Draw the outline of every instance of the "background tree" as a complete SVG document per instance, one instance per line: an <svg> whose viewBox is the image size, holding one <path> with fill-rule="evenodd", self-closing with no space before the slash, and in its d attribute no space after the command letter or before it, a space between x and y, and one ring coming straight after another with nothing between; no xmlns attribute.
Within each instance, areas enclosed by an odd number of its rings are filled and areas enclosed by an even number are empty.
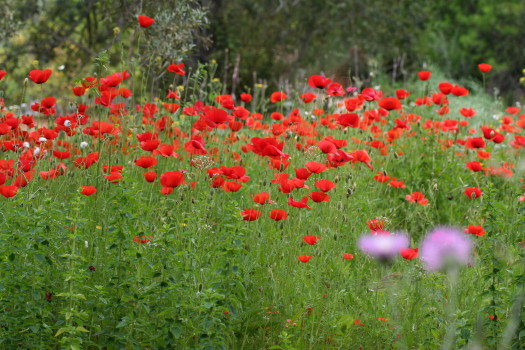
<svg viewBox="0 0 525 350"><path fill-rule="evenodd" d="M49 67L55 70L60 66L63 77L62 83L93 74L94 70L90 63L102 52L108 50L110 64L117 70L131 69L135 63L148 67L149 77L156 85L170 62L178 62L187 57L197 43L204 48L208 45L199 33L207 24L206 11L197 0L180 0L169 2L150 0L115 0L111 1L89 0L53 0L45 1L23 0L0 0L0 4L4 7L8 19L4 24L7 28L0 38L0 67L19 80L8 87L7 96L18 97L19 84L31 69ZM140 13L155 18L155 25L148 28L140 28L137 23L137 17Z"/></svg>

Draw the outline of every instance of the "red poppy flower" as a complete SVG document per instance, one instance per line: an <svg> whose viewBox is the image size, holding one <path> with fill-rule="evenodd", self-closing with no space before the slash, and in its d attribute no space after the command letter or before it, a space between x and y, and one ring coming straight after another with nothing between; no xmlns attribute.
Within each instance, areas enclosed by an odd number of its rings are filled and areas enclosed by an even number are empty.
<svg viewBox="0 0 525 350"><path fill-rule="evenodd" d="M307 180L312 174L308 169L304 168L296 168L295 171L296 175L296 179L297 178L301 180Z"/></svg>
<svg viewBox="0 0 525 350"><path fill-rule="evenodd" d="M95 187L91 186L82 186L82 189L80 193L84 195L89 196L94 194L98 191L97 190Z"/></svg>
<svg viewBox="0 0 525 350"><path fill-rule="evenodd" d="M326 140L322 140L318 142L318 146L321 151L326 154L335 153L337 150L337 148L334 143L331 142Z"/></svg>
<svg viewBox="0 0 525 350"><path fill-rule="evenodd" d="M312 75L308 80L308 85L314 88L324 89L329 84L331 83L331 79L329 79L323 76L317 75Z"/></svg>
<svg viewBox="0 0 525 350"><path fill-rule="evenodd" d="M347 253L343 253L343 259L348 259L346 260L350 259L352 259L355 257L351 254Z"/></svg>
<svg viewBox="0 0 525 350"><path fill-rule="evenodd" d="M423 81L427 81L431 76L431 72L429 71L421 71L417 73L419 74L418 75L419 79Z"/></svg>
<svg viewBox="0 0 525 350"><path fill-rule="evenodd" d="M19 188L27 186L30 181L32 181L34 174L32 171L27 171L17 176L13 182L12 185L17 187Z"/></svg>
<svg viewBox="0 0 525 350"><path fill-rule="evenodd" d="M334 82L327 87L326 92L328 95L333 96L342 96L346 93L343 87L340 83Z"/></svg>
<svg viewBox="0 0 525 350"><path fill-rule="evenodd" d="M164 157L171 157L178 158L179 156L175 151L174 153L175 147L176 146L169 144L160 144L158 148L153 150L153 154L156 155L160 155Z"/></svg>
<svg viewBox="0 0 525 350"><path fill-rule="evenodd" d="M176 65L173 63L167 67L167 69L168 71L179 75L185 75L186 73L183 69L185 65L186 64L182 63Z"/></svg>
<svg viewBox="0 0 525 350"><path fill-rule="evenodd" d="M490 159L491 155L491 154L492 153L488 152L482 150L478 150L477 156L479 157L477 158L484 159Z"/></svg>
<svg viewBox="0 0 525 350"><path fill-rule="evenodd" d="M161 191L159 192L165 195L168 195L172 193L174 188L172 187L162 187Z"/></svg>
<svg viewBox="0 0 525 350"><path fill-rule="evenodd" d="M71 88L75 96L83 96L85 94L86 90L87 89L83 86L78 86L80 87L75 87Z"/></svg>
<svg viewBox="0 0 525 350"><path fill-rule="evenodd" d="M463 231L468 234L472 234L478 236L482 236L486 234L486 233L482 226L480 226L468 225L468 227Z"/></svg>
<svg viewBox="0 0 525 350"><path fill-rule="evenodd" d="M262 192L253 196L252 200L256 203L263 205L266 204L272 204L273 202L270 198L270 194L267 192Z"/></svg>
<svg viewBox="0 0 525 350"><path fill-rule="evenodd" d="M471 108L461 108L459 111L464 117L471 118L471 117L476 115L477 111Z"/></svg>
<svg viewBox="0 0 525 350"><path fill-rule="evenodd" d="M163 106L167 112L168 111L170 113L175 113L180 107L180 105L175 103L164 103Z"/></svg>
<svg viewBox="0 0 525 350"><path fill-rule="evenodd" d="M303 241L310 245L315 245L320 238L319 236L304 236L303 239Z"/></svg>
<svg viewBox="0 0 525 350"><path fill-rule="evenodd" d="M302 201L296 201L291 198L289 199L288 204L289 205L298 208L304 208L311 209L311 207L307 205L308 199L308 197L304 197L300 200Z"/></svg>
<svg viewBox="0 0 525 350"><path fill-rule="evenodd" d="M297 256L297 258L300 262L305 263L309 261L312 257L313 256L303 255L299 255L301 256Z"/></svg>
<svg viewBox="0 0 525 350"><path fill-rule="evenodd" d="M189 153L192 154L205 155L208 153L204 146L205 146L204 143L203 139L199 136L194 136L191 141L186 142L184 146L185 150Z"/></svg>
<svg viewBox="0 0 525 350"><path fill-rule="evenodd" d="M348 127L357 128L359 125L359 115L355 113L346 113L339 115L337 118L337 123L342 126L344 127Z"/></svg>
<svg viewBox="0 0 525 350"><path fill-rule="evenodd" d="M284 119L284 115L282 113L278 112L274 112L272 113L271 113L270 117L272 118L270 119L276 120L280 120Z"/></svg>
<svg viewBox="0 0 525 350"><path fill-rule="evenodd" d="M143 244L151 241L149 240L153 238L152 236L149 236L150 239L149 239L145 236L143 236L139 238L138 236L134 236L134 242L138 243L142 243Z"/></svg>
<svg viewBox="0 0 525 350"><path fill-rule="evenodd" d="M242 187L243 185L237 182L233 181L228 181L230 182L224 182L223 186L222 186L225 192L235 192L239 191Z"/></svg>
<svg viewBox="0 0 525 350"><path fill-rule="evenodd" d="M46 70L31 70L28 76L34 83L39 84L45 83L48 80L52 73L52 70L48 69L44 69Z"/></svg>
<svg viewBox="0 0 525 350"><path fill-rule="evenodd" d="M376 91L375 89L371 88L366 88L362 90L361 95L366 101L377 101L381 99L382 97L382 91ZM348 105L345 104L345 105L348 110Z"/></svg>
<svg viewBox="0 0 525 350"><path fill-rule="evenodd" d="M400 101L397 99L392 97L388 97L383 99L378 103L379 107L383 108L387 110L393 110L402 109L402 105Z"/></svg>
<svg viewBox="0 0 525 350"><path fill-rule="evenodd" d="M251 209L245 209L241 214L241 215L245 221L254 221L260 218L262 214L262 212L257 210Z"/></svg>
<svg viewBox="0 0 525 350"><path fill-rule="evenodd" d="M135 164L140 167L145 168L150 168L156 165L158 162L154 157L142 156L135 160Z"/></svg>
<svg viewBox="0 0 525 350"><path fill-rule="evenodd" d="M459 97L468 95L469 93L469 91L464 87L458 86L456 85L452 87L451 93L454 95Z"/></svg>
<svg viewBox="0 0 525 350"><path fill-rule="evenodd" d="M242 120L247 120L250 115L250 111L242 106L238 106L234 108L234 110L233 115L238 118ZM254 117L255 119L255 116Z"/></svg>
<svg viewBox="0 0 525 350"><path fill-rule="evenodd" d="M55 158L62 159L66 159L71 157L71 152L67 151L65 151L53 150L53 155Z"/></svg>
<svg viewBox="0 0 525 350"><path fill-rule="evenodd" d="M404 180L397 180L396 178L392 178L388 185L395 188L406 188L406 185L404 184Z"/></svg>
<svg viewBox="0 0 525 350"><path fill-rule="evenodd" d="M2 80L6 75L8 73L2 70L0 70L0 80Z"/></svg>
<svg viewBox="0 0 525 350"><path fill-rule="evenodd" d="M466 196L470 199L474 199L480 197L482 194L482 192L480 188L476 187L468 187L470 188L466 188L464 192Z"/></svg>
<svg viewBox="0 0 525 350"><path fill-rule="evenodd" d="M317 95L309 92L307 93L302 94L298 97L300 97L304 103L309 103L316 99Z"/></svg>
<svg viewBox="0 0 525 350"><path fill-rule="evenodd" d="M155 21L154 19L146 16L138 15L138 22L141 27L146 28L152 25Z"/></svg>
<svg viewBox="0 0 525 350"><path fill-rule="evenodd" d="M479 64L478 65L478 70L479 68L480 72L485 73L489 72L492 68L493 67L489 64L485 63L481 63Z"/></svg>
<svg viewBox="0 0 525 350"><path fill-rule="evenodd" d="M426 199L422 193L418 192L414 192L410 195L406 195L407 202L408 201L412 203L417 203L423 205L427 205L428 203L428 199Z"/></svg>
<svg viewBox="0 0 525 350"><path fill-rule="evenodd" d="M239 166L227 167L221 166L220 169L221 174L225 176L225 177L229 179L233 179L237 180L241 182L248 182L250 178L250 177L246 176L246 170L243 166Z"/></svg>
<svg viewBox="0 0 525 350"><path fill-rule="evenodd" d="M400 252L401 256L405 259L414 259L418 257L418 248L403 248L405 249L401 249Z"/></svg>
<svg viewBox="0 0 525 350"><path fill-rule="evenodd" d="M273 103L276 103L281 101L287 99L287 95L284 92L278 91L271 93L270 101Z"/></svg>
<svg viewBox="0 0 525 350"><path fill-rule="evenodd" d="M147 182L154 182L157 176L157 173L153 172L147 172L142 174Z"/></svg>
<svg viewBox="0 0 525 350"><path fill-rule="evenodd" d="M80 157L73 161L74 167L87 169L93 165L93 164L98 162L98 152L93 152L84 157Z"/></svg>
<svg viewBox="0 0 525 350"><path fill-rule="evenodd" d="M107 165L103 165L102 168L104 172L111 172L109 173L117 172L121 173L123 170L123 166L119 166L113 165L109 166Z"/></svg>
<svg viewBox="0 0 525 350"><path fill-rule="evenodd" d="M166 96L167 99L180 99L180 97L177 90L171 91L173 90L168 89L168 94Z"/></svg>
<svg viewBox="0 0 525 350"><path fill-rule="evenodd" d="M215 128L220 125L230 121L233 117L229 116L227 112L221 109L212 107L203 117L203 118L209 127Z"/></svg>
<svg viewBox="0 0 525 350"><path fill-rule="evenodd" d="M464 148L473 149L485 148L486 146L484 139L481 137L475 137L473 138L468 138L466 143Z"/></svg>
<svg viewBox="0 0 525 350"><path fill-rule="evenodd" d="M446 95L450 94L452 90L453 86L451 83L445 82L443 82L439 84L438 83L438 87L441 92Z"/></svg>
<svg viewBox="0 0 525 350"><path fill-rule="evenodd" d="M400 100L404 99L410 96L410 92L407 91L403 89L397 89L396 92L396 97Z"/></svg>
<svg viewBox="0 0 525 350"><path fill-rule="evenodd" d="M383 231L383 227L385 227L385 219L383 218L374 218L376 219L366 221L366 224L370 230L371 233L375 233L379 231Z"/></svg>
<svg viewBox="0 0 525 350"><path fill-rule="evenodd" d="M313 201L317 203L325 201L329 201L329 195L325 194L327 193L319 192L313 192L309 194L309 196Z"/></svg>
<svg viewBox="0 0 525 350"><path fill-rule="evenodd" d="M327 192L336 187L336 186L332 181L328 180L317 180L315 184L316 187L323 192Z"/></svg>
<svg viewBox="0 0 525 350"><path fill-rule="evenodd" d="M160 140L156 139L151 139L153 140L142 141L140 142L140 146L143 150L151 152L158 148L158 147L160 144Z"/></svg>
<svg viewBox="0 0 525 350"><path fill-rule="evenodd" d="M471 170L475 172L479 172L484 170L484 169L480 162L476 161L472 161L474 162L470 162L466 163L466 167Z"/></svg>
<svg viewBox="0 0 525 350"><path fill-rule="evenodd" d="M270 218L276 221L284 220L288 218L287 212L283 210L279 209L275 209L277 210L272 210L269 215Z"/></svg>
<svg viewBox="0 0 525 350"><path fill-rule="evenodd" d="M236 132L240 130L241 130L244 125L242 122L236 121L230 121L229 123L229 127L232 132Z"/></svg>
<svg viewBox="0 0 525 350"><path fill-rule="evenodd" d="M384 183L390 180L391 178L391 177L381 172L377 172L375 176L373 177L374 179L375 180L380 183Z"/></svg>
<svg viewBox="0 0 525 350"><path fill-rule="evenodd" d="M353 163L360 162L365 163L365 166L366 164L368 168L373 169L372 165L370 163L371 159L367 151L365 150L358 150L352 153L351 152L352 161Z"/></svg>
<svg viewBox="0 0 525 350"><path fill-rule="evenodd" d="M255 153L261 156L276 157L280 157L287 158L290 156L283 153L282 151L284 147L284 142L279 143L275 138L263 138L255 137L251 139L252 144L245 146L250 150Z"/></svg>
<svg viewBox="0 0 525 350"><path fill-rule="evenodd" d="M0 194L3 196L8 198L16 195L18 190L18 187L9 185L2 184L4 185L0 185Z"/></svg>
<svg viewBox="0 0 525 350"><path fill-rule="evenodd" d="M252 100L252 95L247 93L242 93L241 95L240 93L240 98L243 102L248 103Z"/></svg>
<svg viewBox="0 0 525 350"><path fill-rule="evenodd" d="M161 174L160 178L160 182L163 187L169 187L174 188L180 186L184 181L184 175L182 172L178 171L172 171L170 172L166 172Z"/></svg>
<svg viewBox="0 0 525 350"><path fill-rule="evenodd" d="M327 170L327 168L323 163L315 162L307 162L305 165L309 172L310 171L312 173L317 173L315 174L321 173Z"/></svg>
<svg viewBox="0 0 525 350"><path fill-rule="evenodd" d="M120 181L123 176L120 172L112 172L108 175L104 176L108 181L112 183L116 183L120 182Z"/></svg>

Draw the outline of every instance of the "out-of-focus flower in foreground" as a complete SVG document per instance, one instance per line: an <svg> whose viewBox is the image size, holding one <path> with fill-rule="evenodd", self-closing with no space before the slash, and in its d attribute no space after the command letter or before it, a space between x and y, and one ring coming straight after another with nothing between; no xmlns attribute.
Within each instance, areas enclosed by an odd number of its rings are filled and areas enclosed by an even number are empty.
<svg viewBox="0 0 525 350"><path fill-rule="evenodd" d="M394 234L382 233L384 234L371 235L367 234L360 237L358 244L359 249L365 253L381 261L386 262L393 259L398 256L401 250L409 247L409 239L407 235L399 233L398 234Z"/></svg>
<svg viewBox="0 0 525 350"><path fill-rule="evenodd" d="M472 246L471 239L460 230L449 227L437 227L426 235L420 247L419 253L427 271L436 271L445 270L449 268L468 264L471 260L471 254Z"/></svg>

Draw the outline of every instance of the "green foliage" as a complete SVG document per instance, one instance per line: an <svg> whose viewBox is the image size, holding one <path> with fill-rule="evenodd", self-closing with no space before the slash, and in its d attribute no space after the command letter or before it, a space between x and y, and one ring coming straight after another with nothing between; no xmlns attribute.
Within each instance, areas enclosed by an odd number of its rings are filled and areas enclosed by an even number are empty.
<svg viewBox="0 0 525 350"><path fill-rule="evenodd" d="M214 2L210 30L214 42L212 57L220 60L228 85L251 85L261 80L270 81L273 89L281 89L286 79L301 79L320 72L335 72L335 78L342 83L352 85L360 81L370 86L370 74L386 73L390 81L411 79L415 73L434 62L450 77L457 79L474 79L481 82L481 75L477 68L477 63L486 62L495 66L489 77L489 89L495 88L511 102L523 96L523 89L519 88L516 76L523 67L524 36L521 29L525 10L525 5L521 0L495 1L396 1L372 0L365 3L357 1L346 1L284 0L279 2L234 0ZM239 80L235 73L237 59L240 59Z"/></svg>
<svg viewBox="0 0 525 350"><path fill-rule="evenodd" d="M97 0L78 0L68 1L62 0L42 1L24 0L18 1L2 0L0 4L5 11L7 20L3 22L10 29L2 32L0 39L0 67L9 73L13 83L8 86L7 93L13 104L21 100L17 87L31 69L52 68L55 76L63 79L55 79L56 88L66 88L66 82L100 72L93 72L88 63L102 52L107 52L112 62L121 62L117 69L132 71L135 66L143 66L148 68L145 74L148 80L157 87L166 72L166 67L173 62L178 63L188 56L197 44L204 49L208 45L206 36L201 32L207 24L207 9L196 0L179 0L175 2L127 0L101 1ZM140 28L137 22L137 15L147 15L155 18L155 25L147 28Z"/></svg>

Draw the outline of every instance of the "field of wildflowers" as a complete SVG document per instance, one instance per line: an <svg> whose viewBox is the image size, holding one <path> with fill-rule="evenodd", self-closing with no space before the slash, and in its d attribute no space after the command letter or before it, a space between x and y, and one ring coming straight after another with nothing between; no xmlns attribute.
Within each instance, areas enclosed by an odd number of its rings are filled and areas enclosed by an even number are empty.
<svg viewBox="0 0 525 350"><path fill-rule="evenodd" d="M38 92L41 97L28 114L8 107L28 101L10 101L7 95L0 102L0 201L2 224L0 251L0 349L295 349L519 349L525 347L525 226L523 184L525 136L525 111L516 106L501 106L496 100L478 107L477 100L491 97L473 94L468 87L436 79L428 69L416 73L411 86L386 91L376 86L346 86L316 73L293 89L267 93L260 84L238 95L220 93L222 86L213 75L215 64L202 64L191 70L178 61L166 67L174 82L159 98L134 100L141 82L132 82L139 68L108 73L101 63L95 75L77 80L68 91L48 91L45 83L53 78L53 69L31 70L20 88ZM155 23L153 19L140 15L138 21L143 30ZM490 74L491 66L482 62L479 74ZM0 89L10 73L0 70Z"/></svg>

